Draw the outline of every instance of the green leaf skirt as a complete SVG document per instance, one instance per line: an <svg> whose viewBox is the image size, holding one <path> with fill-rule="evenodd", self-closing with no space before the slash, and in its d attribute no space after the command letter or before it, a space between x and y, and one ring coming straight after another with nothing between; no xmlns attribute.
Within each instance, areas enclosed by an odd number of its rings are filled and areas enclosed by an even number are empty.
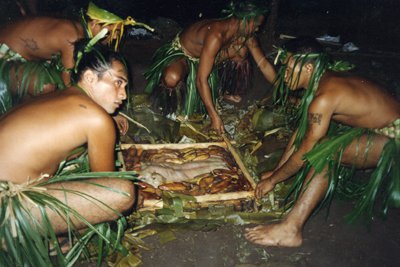
<svg viewBox="0 0 400 267"><path fill-rule="evenodd" d="M287 198L293 194L295 201L308 187L304 182L309 172L314 168L316 174L320 173L327 168L327 173L326 177L329 181L328 189L324 198L316 210L317 211L325 204L330 203L335 192L341 193L347 197L357 198L354 210L345 218L351 223L357 220L364 219L368 222L373 218L375 207L377 203L378 196L382 196L383 201L380 211L386 217L389 207L400 208L400 140L398 135L394 138L391 137L385 145L376 167L371 174L370 180L366 184L355 183L353 182L355 168L341 165L341 158L345 148L355 140L364 135L371 137L375 132L383 132L380 130L371 130L359 128L341 127L333 127L328 133L329 138L318 144L309 152L305 155L306 165L297 175L288 194ZM365 153L367 158L369 148L373 141L368 140ZM400 118L387 127L390 127L394 124L400 125Z"/></svg>

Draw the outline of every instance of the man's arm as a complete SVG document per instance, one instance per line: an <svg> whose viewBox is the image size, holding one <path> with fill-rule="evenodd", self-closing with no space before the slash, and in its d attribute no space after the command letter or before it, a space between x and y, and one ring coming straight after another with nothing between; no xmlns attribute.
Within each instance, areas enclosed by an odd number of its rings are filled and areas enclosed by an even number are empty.
<svg viewBox="0 0 400 267"><path fill-rule="evenodd" d="M76 22L70 21L69 23L65 23L62 28L60 28L57 34L58 36L58 45L62 63L64 70L62 73L62 78L64 83L67 87L71 85L71 77L70 70L74 68L75 64L74 57L74 43L78 41L79 39L83 38L83 33L78 32L81 30L74 26Z"/></svg>
<svg viewBox="0 0 400 267"><path fill-rule="evenodd" d="M88 128L88 152L90 167L91 171L95 172L106 171L114 171L115 167L115 156L114 158L116 137L115 127L114 123L111 117L107 114L100 114L95 118L93 118L90 124L90 129Z"/></svg>
<svg viewBox="0 0 400 267"><path fill-rule="evenodd" d="M304 164L303 156L313 148L315 144L325 136L328 129L333 112L333 107L329 104L329 100L324 97L316 97L310 105L308 112L308 129L297 151L294 151L284 164L275 170L269 177L264 179L257 185L256 192L256 197L261 197L266 193L273 189L276 184L289 178L298 172Z"/></svg>
<svg viewBox="0 0 400 267"><path fill-rule="evenodd" d="M65 49L61 52L61 58L64 69L62 72L62 78L65 85L67 87L71 86L71 74L70 72L71 70L74 66L73 54L73 50Z"/></svg>
<svg viewBox="0 0 400 267"><path fill-rule="evenodd" d="M265 56L260 46L258 41L255 37L251 37L246 41L246 45L248 48L253 58L266 80L272 84L275 80L276 76L276 72L273 66Z"/></svg>
<svg viewBox="0 0 400 267"><path fill-rule="evenodd" d="M206 38L200 57L200 61L198 71L197 70L196 83L197 87L202 100L207 110L209 116L210 116L212 128L216 130L219 134L224 133L223 123L216 110L213 102L211 94L211 90L208 82L208 78L213 68L216 56L222 46L222 42L221 37L217 34L209 34Z"/></svg>

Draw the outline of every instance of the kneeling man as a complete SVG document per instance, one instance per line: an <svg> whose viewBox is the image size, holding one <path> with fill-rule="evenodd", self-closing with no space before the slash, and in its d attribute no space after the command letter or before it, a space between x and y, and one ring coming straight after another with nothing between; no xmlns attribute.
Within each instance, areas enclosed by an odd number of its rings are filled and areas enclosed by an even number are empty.
<svg viewBox="0 0 400 267"><path fill-rule="evenodd" d="M284 98L289 90L306 89L299 108L298 125L278 165L273 171L263 173L255 191L256 197L261 197L272 190L277 183L284 181L297 173L295 184L302 187L293 207L280 224L259 226L246 230L246 238L257 244L269 246L300 246L302 242L302 231L304 224L321 200L329 198L339 180L337 169L343 166L353 166L357 168L375 168L370 181L351 215L350 220L365 214L370 217L373 209L376 193L381 185L388 185L384 211L390 206L400 207L399 190L400 177L398 173L400 153L400 103L377 84L367 79L331 71L332 67L337 65L331 64L319 43L310 38L301 38L292 41L277 55L284 56L284 65L277 82L280 94Z"/></svg>

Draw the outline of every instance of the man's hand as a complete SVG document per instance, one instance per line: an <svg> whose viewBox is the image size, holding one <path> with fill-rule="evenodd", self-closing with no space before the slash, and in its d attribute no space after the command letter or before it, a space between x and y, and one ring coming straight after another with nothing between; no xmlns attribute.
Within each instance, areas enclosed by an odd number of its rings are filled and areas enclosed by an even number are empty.
<svg viewBox="0 0 400 267"><path fill-rule="evenodd" d="M223 122L219 116L218 116L213 119L211 119L211 126L218 134L222 134L225 133L224 126Z"/></svg>
<svg viewBox="0 0 400 267"><path fill-rule="evenodd" d="M262 179L257 185L255 190L255 194L256 198L260 198L264 196L267 193L273 190L275 186L275 185L269 177L268 178Z"/></svg>
<svg viewBox="0 0 400 267"><path fill-rule="evenodd" d="M129 128L129 124L127 119L124 117L118 114L119 115L113 116L113 117L119 130L122 135L125 135L127 132Z"/></svg>

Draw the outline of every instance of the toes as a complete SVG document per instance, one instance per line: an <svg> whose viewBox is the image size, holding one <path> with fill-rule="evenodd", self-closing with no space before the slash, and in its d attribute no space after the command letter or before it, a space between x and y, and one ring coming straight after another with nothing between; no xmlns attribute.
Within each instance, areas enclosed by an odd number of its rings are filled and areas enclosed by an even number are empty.
<svg viewBox="0 0 400 267"><path fill-rule="evenodd" d="M249 231L256 231L261 229L265 226L261 225L257 225L259 226L256 226L252 228L247 228L244 230Z"/></svg>

